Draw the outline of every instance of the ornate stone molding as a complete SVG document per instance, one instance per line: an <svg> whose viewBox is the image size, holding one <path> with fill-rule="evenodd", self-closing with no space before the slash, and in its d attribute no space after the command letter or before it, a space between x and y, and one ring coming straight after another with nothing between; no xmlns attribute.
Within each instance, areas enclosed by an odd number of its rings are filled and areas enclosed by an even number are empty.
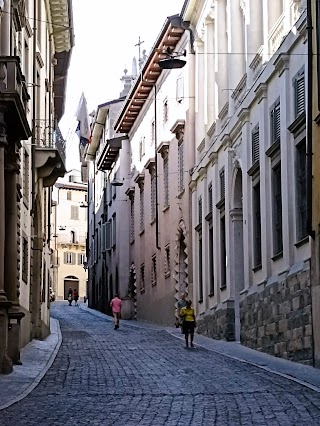
<svg viewBox="0 0 320 426"><path fill-rule="evenodd" d="M275 68L278 72L279 74L279 78L283 73L283 72L289 69L289 65L290 57L288 54L282 53L278 55L274 63Z"/></svg>
<svg viewBox="0 0 320 426"><path fill-rule="evenodd" d="M259 103L265 98L267 98L267 90L268 86L267 83L260 83L254 91L255 93L255 97Z"/></svg>
<svg viewBox="0 0 320 426"><path fill-rule="evenodd" d="M181 140L183 138L184 134L185 124L185 120L183 119L178 119L170 129L171 133L175 134L177 140Z"/></svg>

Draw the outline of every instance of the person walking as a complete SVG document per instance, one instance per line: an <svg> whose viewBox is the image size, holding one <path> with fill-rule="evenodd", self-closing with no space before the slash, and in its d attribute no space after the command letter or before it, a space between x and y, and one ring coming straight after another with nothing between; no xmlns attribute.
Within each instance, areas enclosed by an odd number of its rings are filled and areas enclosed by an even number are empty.
<svg viewBox="0 0 320 426"><path fill-rule="evenodd" d="M75 306L79 306L78 303L79 295L77 289L74 289L73 296L73 298L75 302Z"/></svg>
<svg viewBox="0 0 320 426"><path fill-rule="evenodd" d="M73 295L73 291L71 287L69 287L67 299L68 299L69 305L70 306L72 305Z"/></svg>
<svg viewBox="0 0 320 426"><path fill-rule="evenodd" d="M183 320L183 324L182 326L183 332L185 335L185 341L186 345L185 348L187 349L189 346L189 333L190 335L190 345L193 349L194 346L193 341L194 336L194 332L196 324L194 309L191 307L192 303L190 299L186 302L186 306L182 308L180 312L180 316Z"/></svg>
<svg viewBox="0 0 320 426"><path fill-rule="evenodd" d="M181 327L181 333L183 333L182 326L183 319L180 315L180 312L182 308L186 306L186 295L185 293L181 293L180 298L176 303L175 305L176 307L176 328Z"/></svg>
<svg viewBox="0 0 320 426"><path fill-rule="evenodd" d="M114 328L115 330L119 329L119 321L120 319L122 302L118 294L115 294L115 297L111 300L110 305L112 310L114 321Z"/></svg>

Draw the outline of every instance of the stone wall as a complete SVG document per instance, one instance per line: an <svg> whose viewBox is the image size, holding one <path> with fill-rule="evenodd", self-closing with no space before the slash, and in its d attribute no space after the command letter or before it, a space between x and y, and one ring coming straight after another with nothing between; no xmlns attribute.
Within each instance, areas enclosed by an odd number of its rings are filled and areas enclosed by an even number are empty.
<svg viewBox="0 0 320 426"><path fill-rule="evenodd" d="M197 318L197 333L213 338L218 339L223 339L229 341L235 341L235 321L234 300L228 300L207 311L203 314L200 314Z"/></svg>
<svg viewBox="0 0 320 426"><path fill-rule="evenodd" d="M268 281L248 290L242 292L240 306L241 334L241 343L251 348L276 356L310 365L312 365L313 352L311 302L310 273L309 261L294 265L289 272L279 276L270 277Z"/></svg>

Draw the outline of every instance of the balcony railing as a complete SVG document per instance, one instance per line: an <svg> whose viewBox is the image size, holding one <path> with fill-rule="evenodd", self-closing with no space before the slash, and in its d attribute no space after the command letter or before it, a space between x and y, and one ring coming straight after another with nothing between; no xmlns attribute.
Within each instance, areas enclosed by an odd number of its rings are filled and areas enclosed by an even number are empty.
<svg viewBox="0 0 320 426"><path fill-rule="evenodd" d="M35 120L35 135L36 145L40 148L52 148L57 149L64 163L66 159L66 144L64 139L58 126L55 130L48 120L40 120Z"/></svg>

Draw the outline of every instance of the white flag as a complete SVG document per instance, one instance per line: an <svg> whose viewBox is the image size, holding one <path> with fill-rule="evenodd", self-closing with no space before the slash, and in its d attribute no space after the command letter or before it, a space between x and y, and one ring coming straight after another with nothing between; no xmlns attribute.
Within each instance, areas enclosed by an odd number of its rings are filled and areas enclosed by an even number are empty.
<svg viewBox="0 0 320 426"><path fill-rule="evenodd" d="M89 142L90 138L91 132L90 133L89 118L87 107L87 103L84 94L82 94L79 102L77 114L77 120L79 121L80 133L80 137L87 139Z"/></svg>

